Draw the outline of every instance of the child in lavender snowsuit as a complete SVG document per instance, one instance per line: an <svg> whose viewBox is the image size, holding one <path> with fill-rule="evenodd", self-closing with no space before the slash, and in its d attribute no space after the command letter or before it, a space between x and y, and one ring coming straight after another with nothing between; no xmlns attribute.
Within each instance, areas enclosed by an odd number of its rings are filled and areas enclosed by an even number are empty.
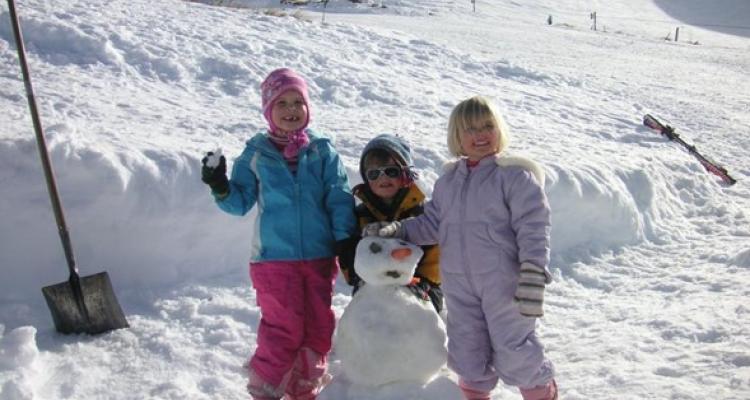
<svg viewBox="0 0 750 400"><path fill-rule="evenodd" d="M542 169L531 160L501 155L508 142L507 129L502 118L485 98L477 96L467 99L456 106L451 114L448 130L448 149L461 159L449 165L435 184L431 201L426 204L423 215L401 222L393 222L379 229L378 235L400 237L419 245L439 243L441 250L440 268L448 317L447 321L449 365L460 378L459 385L468 400L489 399L490 393L500 378L506 384L519 387L524 400L552 400L558 398L553 366L545 357L543 347L535 335L535 317L542 316L543 291L550 278L547 268L549 260L550 210L543 188L544 176Z"/></svg>
<svg viewBox="0 0 750 400"><path fill-rule="evenodd" d="M343 165L330 140L307 128L310 117L307 83L291 69L282 68L272 72L261 85L263 114L269 124L269 130L257 134L246 143L246 148L235 162L230 180L226 176L226 165L223 155L217 161L211 152L203 161L202 180L210 186L218 207L230 214L245 215L257 204L258 213L249 236L251 253L250 274L261 312L256 351L248 365L249 375L248 391L255 400L290 399L314 399L329 377L326 373L326 357L330 350L335 318L331 304L337 269L335 254L336 242L347 238L355 232L354 202Z"/></svg>

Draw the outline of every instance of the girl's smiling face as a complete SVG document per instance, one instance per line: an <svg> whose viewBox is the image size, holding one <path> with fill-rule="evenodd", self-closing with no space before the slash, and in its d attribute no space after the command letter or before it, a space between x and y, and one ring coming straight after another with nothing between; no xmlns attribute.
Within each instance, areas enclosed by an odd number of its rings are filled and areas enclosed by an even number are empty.
<svg viewBox="0 0 750 400"><path fill-rule="evenodd" d="M491 118L472 121L465 129L459 129L459 140L463 151L470 160L477 161L489 155L497 153L499 149L497 128Z"/></svg>
<svg viewBox="0 0 750 400"><path fill-rule="evenodd" d="M278 128L276 133L285 134L303 129L308 119L308 108L302 95L295 90L288 90L277 98L272 107L271 118L276 127Z"/></svg>

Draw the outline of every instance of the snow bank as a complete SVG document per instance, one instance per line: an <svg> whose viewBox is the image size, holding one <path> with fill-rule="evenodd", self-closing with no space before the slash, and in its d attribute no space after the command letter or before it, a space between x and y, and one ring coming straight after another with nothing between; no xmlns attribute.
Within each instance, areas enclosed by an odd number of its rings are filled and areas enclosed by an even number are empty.
<svg viewBox="0 0 750 400"><path fill-rule="evenodd" d="M632 197L621 182L616 181L616 177L608 177L593 170L564 170L559 167L553 167L549 178L551 182L548 189L549 200L552 210L553 225L552 250L555 255L564 255L570 251L583 250L591 253L636 243L643 239L643 221Z"/></svg>
<svg viewBox="0 0 750 400"><path fill-rule="evenodd" d="M231 273L244 273L247 262L251 214L243 218L229 216L218 209L200 178L200 162L196 155L159 149L147 152L105 152L100 148L79 145L72 139L56 139L53 130L51 156L80 274L87 275L104 270L109 273L116 288L151 287ZM0 142L0 168L5 182L15 182L0 206L0 212L5 218L0 264L12 266L14 278L0 281L0 289L5 297L22 297L38 293L40 287L67 280L67 269L34 142L20 139ZM628 186L615 175L584 169L573 169L551 164L548 168L547 189L553 213L553 256L574 258L637 243L644 240L644 216ZM356 165L347 165L353 182ZM648 181L637 187L650 192ZM436 176L436 171L430 170L429 176Z"/></svg>
<svg viewBox="0 0 750 400"><path fill-rule="evenodd" d="M181 152L168 153L157 150L142 154L103 153L94 148L81 148L70 142L63 142L51 148L52 167L57 171L57 182L78 267L83 276L104 270L110 273L114 286L154 286L183 280L188 277L199 278L234 271L246 263L248 255L242 244L248 242L246 234L250 229L246 219L231 218L218 210L199 177L199 160ZM8 194L8 201L0 202L0 212L5 220L0 264L12 266L14 279L4 279L0 285L5 296L20 296L38 293L41 286L66 280L68 273L34 142L18 140L0 142L0 160L4 181L17 183Z"/></svg>

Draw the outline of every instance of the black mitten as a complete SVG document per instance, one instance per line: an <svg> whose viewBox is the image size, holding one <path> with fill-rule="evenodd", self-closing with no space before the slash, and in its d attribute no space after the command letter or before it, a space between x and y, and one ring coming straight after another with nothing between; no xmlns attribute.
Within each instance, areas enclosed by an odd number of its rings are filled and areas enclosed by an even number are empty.
<svg viewBox="0 0 750 400"><path fill-rule="evenodd" d="M350 279L350 284L352 287L352 291L351 295L354 296L365 284L365 283L358 275L354 274Z"/></svg>
<svg viewBox="0 0 750 400"><path fill-rule="evenodd" d="M202 160L202 165L201 178L203 182L210 186L213 194L222 197L227 195L229 191L229 184L226 175L226 161L224 156L220 155L217 163L216 156L213 152L208 152L206 156Z"/></svg>
<svg viewBox="0 0 750 400"><path fill-rule="evenodd" d="M350 273L354 270L354 262L357 244L359 243L360 237L356 235L336 242L334 251L339 260L340 267Z"/></svg>
<svg viewBox="0 0 750 400"><path fill-rule="evenodd" d="M420 278L415 278L407 287L414 295L420 299L425 301L429 300L429 291L431 287L427 282L423 282Z"/></svg>
<svg viewBox="0 0 750 400"><path fill-rule="evenodd" d="M418 298L425 301L429 300L433 305L437 313L440 313L443 307L443 295L440 286L430 283L427 279L416 277L411 284L407 285L407 288Z"/></svg>

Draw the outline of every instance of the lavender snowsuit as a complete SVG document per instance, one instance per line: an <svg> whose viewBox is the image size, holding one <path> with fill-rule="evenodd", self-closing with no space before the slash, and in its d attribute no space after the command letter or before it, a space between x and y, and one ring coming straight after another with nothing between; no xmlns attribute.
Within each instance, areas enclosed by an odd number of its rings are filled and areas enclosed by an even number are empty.
<svg viewBox="0 0 750 400"><path fill-rule="evenodd" d="M546 269L549 261L550 209L542 186L544 181L542 169L532 161L518 157L485 157L470 172L464 159L448 166L445 173L435 183L432 200L425 205L424 214L404 222L406 239L418 245L439 243L441 250L440 268L448 316L447 327L449 342L449 365L469 388L490 391L501 378L505 384L526 388L547 384L554 376L553 366L544 356L543 347L535 335L535 318L523 317L513 299L517 286L521 262L529 262Z"/></svg>

